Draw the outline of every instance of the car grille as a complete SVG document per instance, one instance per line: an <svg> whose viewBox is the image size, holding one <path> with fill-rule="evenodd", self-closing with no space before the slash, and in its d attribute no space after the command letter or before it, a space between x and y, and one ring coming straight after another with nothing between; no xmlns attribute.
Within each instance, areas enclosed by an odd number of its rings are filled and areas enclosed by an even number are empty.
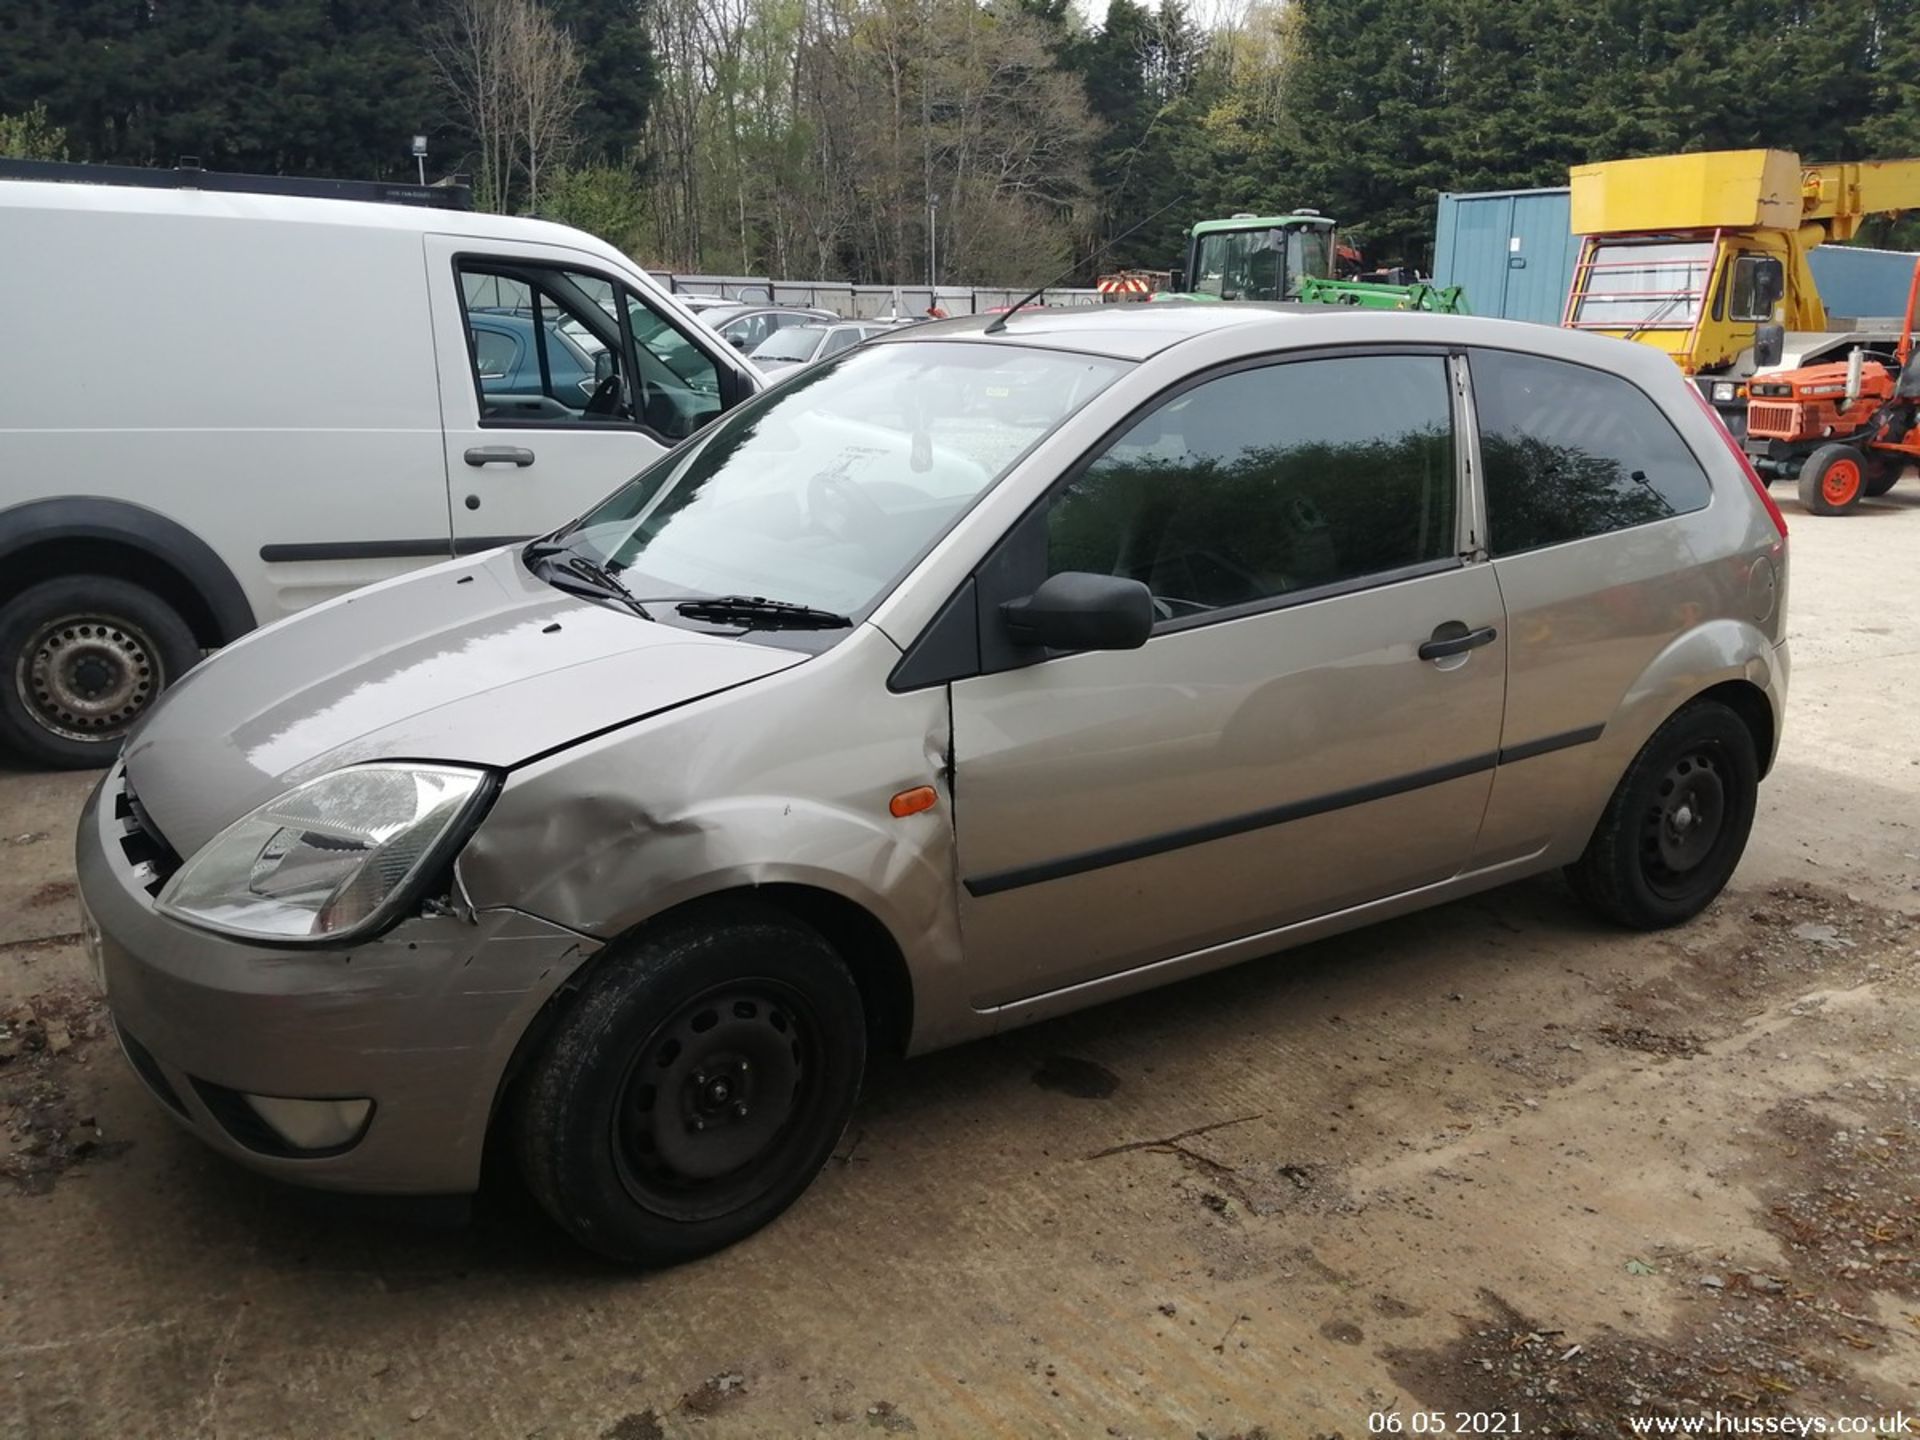
<svg viewBox="0 0 1920 1440"><path fill-rule="evenodd" d="M1799 408L1790 404L1767 404L1755 402L1750 405L1748 415L1748 433L1787 438L1795 437L1799 422Z"/></svg>
<svg viewBox="0 0 1920 1440"><path fill-rule="evenodd" d="M182 863L181 858L154 823L137 796L123 767L118 776L118 789L113 798L113 813L122 830L121 847L138 880L150 895L156 895Z"/></svg>

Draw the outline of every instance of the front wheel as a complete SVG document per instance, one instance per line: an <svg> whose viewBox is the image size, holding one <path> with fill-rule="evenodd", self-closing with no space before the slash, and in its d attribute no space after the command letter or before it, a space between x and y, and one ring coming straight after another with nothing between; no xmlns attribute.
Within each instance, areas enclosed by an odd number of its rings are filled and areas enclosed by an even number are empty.
<svg viewBox="0 0 1920 1440"><path fill-rule="evenodd" d="M1864 454L1855 446L1836 443L1821 446L1810 455L1803 466L1799 479L1799 497L1808 513L1824 516L1845 514L1856 506L1866 491L1868 467Z"/></svg>
<svg viewBox="0 0 1920 1440"><path fill-rule="evenodd" d="M1575 892L1605 918L1636 929L1659 929L1682 923L1702 911L1723 889L1743 853L1756 810L1759 762L1751 732L1736 713L1717 701L1696 701L1672 715L1636 755L1609 801L1583 855L1566 872Z"/></svg>
<svg viewBox="0 0 1920 1440"><path fill-rule="evenodd" d="M0 740L32 764L60 768L88 768L109 765L127 732L166 688L199 660L200 648L191 628L173 607L142 586L104 575L83 574L45 580L23 589L0 608Z"/></svg>
<svg viewBox="0 0 1920 1440"><path fill-rule="evenodd" d="M818 932L770 907L745 903L696 911L603 957L536 1060L512 1118L522 1174L541 1207L580 1243L614 1260L651 1265L676 1263L728 1246L770 1222L802 1193L829 1156L851 1116L865 1064L865 1027L860 995L845 964Z"/></svg>

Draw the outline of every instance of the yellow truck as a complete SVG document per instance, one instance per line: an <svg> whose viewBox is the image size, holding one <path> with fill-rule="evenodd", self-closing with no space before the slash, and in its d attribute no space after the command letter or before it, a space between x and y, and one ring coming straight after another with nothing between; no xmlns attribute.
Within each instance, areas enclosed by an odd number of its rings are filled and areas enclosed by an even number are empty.
<svg viewBox="0 0 1920 1440"><path fill-rule="evenodd" d="M1844 359L1854 349L1890 354L1900 335L1898 317L1829 317L1808 264L1808 253L1823 242L1852 240L1866 217L1920 207L1920 159L1804 164L1791 151L1747 150L1652 157L1576 166L1570 172L1572 231L1582 238L1562 324L1630 339L1665 350L1699 385L1737 437L1745 433L1745 380L1758 370Z"/></svg>

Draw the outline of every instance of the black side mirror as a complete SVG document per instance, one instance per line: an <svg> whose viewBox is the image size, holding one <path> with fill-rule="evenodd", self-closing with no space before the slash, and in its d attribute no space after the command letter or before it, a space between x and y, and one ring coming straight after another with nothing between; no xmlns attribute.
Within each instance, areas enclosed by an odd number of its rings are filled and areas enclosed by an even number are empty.
<svg viewBox="0 0 1920 1440"><path fill-rule="evenodd" d="M1753 345L1754 361L1756 368L1764 368L1778 365L1783 360L1785 328L1781 323L1764 323L1756 326Z"/></svg>
<svg viewBox="0 0 1920 1440"><path fill-rule="evenodd" d="M1148 639L1155 619L1151 593L1143 583L1121 577L1083 572L1065 572L1048 577L1030 597L1005 603L1000 609L1010 635L1017 643L1061 650L1112 650L1140 648Z"/></svg>
<svg viewBox="0 0 1920 1440"><path fill-rule="evenodd" d="M610 350L602 349L594 355L594 379L597 385L611 378L615 372L614 356Z"/></svg>

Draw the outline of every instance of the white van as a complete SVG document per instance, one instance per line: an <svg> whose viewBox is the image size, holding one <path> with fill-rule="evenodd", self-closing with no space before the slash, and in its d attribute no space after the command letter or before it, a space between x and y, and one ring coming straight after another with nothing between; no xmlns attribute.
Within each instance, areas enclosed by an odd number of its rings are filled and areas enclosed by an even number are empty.
<svg viewBox="0 0 1920 1440"><path fill-rule="evenodd" d="M541 533L575 515L713 417L761 388L759 373L616 249L571 227L525 219L354 200L0 179L0 633L0 744L40 765L103 766L151 699L209 648L346 590L420 566Z"/></svg>

